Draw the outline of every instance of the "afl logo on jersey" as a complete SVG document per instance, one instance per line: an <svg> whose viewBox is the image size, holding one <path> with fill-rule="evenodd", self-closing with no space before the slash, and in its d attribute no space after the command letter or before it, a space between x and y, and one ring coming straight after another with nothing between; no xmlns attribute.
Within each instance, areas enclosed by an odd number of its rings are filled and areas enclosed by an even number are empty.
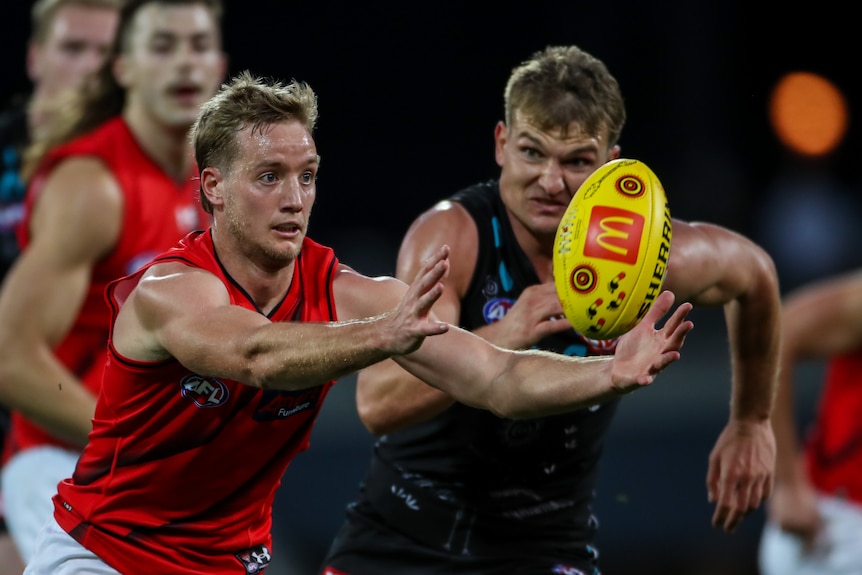
<svg viewBox="0 0 862 575"><path fill-rule="evenodd" d="M226 402L229 396L229 392L225 384L216 378L207 378L194 374L184 377L181 382L182 396L192 400L199 407L214 407L222 405Z"/></svg>
<svg viewBox="0 0 862 575"><path fill-rule="evenodd" d="M488 301L483 308L483 316L487 324L490 324L500 320L507 314L514 304L514 300L506 298L495 298Z"/></svg>

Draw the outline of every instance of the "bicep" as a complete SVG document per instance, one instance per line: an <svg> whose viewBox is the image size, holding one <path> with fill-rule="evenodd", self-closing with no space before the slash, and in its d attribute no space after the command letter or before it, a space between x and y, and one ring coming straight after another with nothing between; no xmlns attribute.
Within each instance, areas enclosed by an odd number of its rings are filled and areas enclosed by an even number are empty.
<svg viewBox="0 0 862 575"><path fill-rule="evenodd" d="M7 325L16 325L21 337L28 335L51 344L57 343L68 331L78 313L87 293L93 268L114 246L120 225L121 209L118 190L112 178L105 176L89 159L60 164L46 183L32 214L29 243L4 284L0 314Z"/></svg>
<svg viewBox="0 0 862 575"><path fill-rule="evenodd" d="M449 270L443 281L443 293L433 307L434 314L440 319L456 325L460 324L461 302L468 289L476 266L478 255L478 231L472 218L459 203L445 201L439 203L414 221L406 234L399 248L397 264L397 277L408 284L413 280L427 258L442 245L448 245L450 249Z"/></svg>
<svg viewBox="0 0 862 575"><path fill-rule="evenodd" d="M120 310L114 326L113 343L118 352L128 358L143 361L156 361L172 357L195 373L244 381L247 377L249 343L262 328L273 324L259 313L231 304L229 294L220 280L208 272L177 263L157 265L141 280Z"/></svg>
<svg viewBox="0 0 862 575"><path fill-rule="evenodd" d="M698 306L720 306L747 295L770 292L776 281L774 267L771 259L762 248L747 238L731 230L711 224L682 222L674 219L673 236L666 280L664 287L675 293L677 302L688 301ZM761 292L761 286L771 288Z"/></svg>

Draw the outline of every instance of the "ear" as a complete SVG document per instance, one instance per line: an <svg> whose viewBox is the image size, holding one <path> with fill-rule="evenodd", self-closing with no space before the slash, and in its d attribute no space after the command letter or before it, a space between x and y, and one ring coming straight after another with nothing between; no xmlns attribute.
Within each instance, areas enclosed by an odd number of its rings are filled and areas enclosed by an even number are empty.
<svg viewBox="0 0 862 575"><path fill-rule="evenodd" d="M508 138L508 128L504 121L499 121L495 127L494 135L495 143L495 156L497 164L502 167L504 160L504 149Z"/></svg>
<svg viewBox="0 0 862 575"><path fill-rule="evenodd" d="M620 157L621 149L619 145L614 145L616 146L613 146L609 153L608 160L614 160L619 158Z"/></svg>
<svg viewBox="0 0 862 575"><path fill-rule="evenodd" d="M121 53L114 60L112 64L112 71L117 82L124 90L129 88L131 72L129 63L125 55Z"/></svg>
<svg viewBox="0 0 862 575"><path fill-rule="evenodd" d="M222 173L217 168L211 167L206 167L201 173L201 187L206 197L213 206L221 206L224 204L223 193L224 187L223 183L224 179Z"/></svg>

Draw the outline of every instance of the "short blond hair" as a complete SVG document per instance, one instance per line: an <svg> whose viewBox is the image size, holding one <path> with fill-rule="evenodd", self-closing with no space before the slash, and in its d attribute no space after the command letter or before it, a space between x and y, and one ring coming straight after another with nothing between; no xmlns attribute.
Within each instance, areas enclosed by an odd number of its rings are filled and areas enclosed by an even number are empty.
<svg viewBox="0 0 862 575"><path fill-rule="evenodd" d="M588 134L597 135L605 128L608 133L608 147L616 145L626 120L624 101L617 81L602 61L577 46L550 46L536 53L513 69L504 91L504 111L506 124L511 128L516 113L520 113L529 118L544 130L560 129L564 137L572 124L576 124Z"/></svg>
<svg viewBox="0 0 862 575"><path fill-rule="evenodd" d="M222 86L221 90L202 106L190 135L199 171L211 166L227 173L239 151L236 133L247 127L257 130L265 126L294 120L303 124L312 133L318 118L317 96L308 84L294 80L286 84L273 80L267 80L253 75L247 69ZM207 212L212 213L212 206L201 190L201 203Z"/></svg>

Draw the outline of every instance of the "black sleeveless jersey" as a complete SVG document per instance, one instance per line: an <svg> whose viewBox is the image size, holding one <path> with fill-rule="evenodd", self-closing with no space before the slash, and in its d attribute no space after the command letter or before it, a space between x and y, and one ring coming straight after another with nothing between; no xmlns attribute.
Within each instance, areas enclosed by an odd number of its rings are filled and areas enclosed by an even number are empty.
<svg viewBox="0 0 862 575"><path fill-rule="evenodd" d="M591 531L590 511L598 463L605 433L612 419L618 399L567 414L531 420L502 419L489 412L457 403L436 417L402 431L381 437L375 447L375 456L417 485L433 491L437 497L472 510L480 517L494 521L501 526L513 520L524 535L523 522L548 527L559 524L561 519L570 527L573 523ZM495 180L473 186L454 194L450 199L463 205L475 220L479 237L479 250L477 264L468 292L462 301L461 327L471 330L501 319L526 287L539 283L535 269L516 241ZM536 347L570 355L612 354L615 342L590 341L572 330L546 338Z"/></svg>

